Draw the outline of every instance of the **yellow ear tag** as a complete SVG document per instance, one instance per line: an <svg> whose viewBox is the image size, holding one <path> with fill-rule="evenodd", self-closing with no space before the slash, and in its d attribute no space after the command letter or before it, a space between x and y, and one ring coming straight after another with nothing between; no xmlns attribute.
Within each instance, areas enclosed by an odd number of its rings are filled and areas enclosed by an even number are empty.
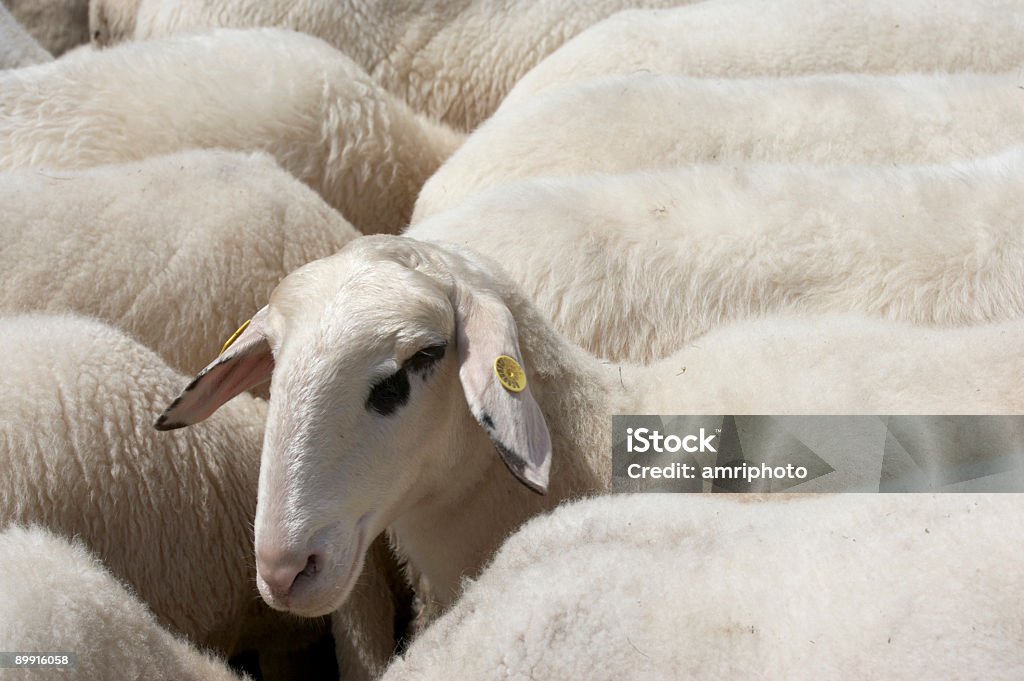
<svg viewBox="0 0 1024 681"><path fill-rule="evenodd" d="M251 319L244 322L227 340L222 347L219 354L223 354L238 338L248 327L251 323Z"/></svg>
<svg viewBox="0 0 1024 681"><path fill-rule="evenodd" d="M499 355L494 362L494 371L500 383L508 390L512 392L522 392L526 387L526 376L524 371L520 364L512 357L505 355Z"/></svg>

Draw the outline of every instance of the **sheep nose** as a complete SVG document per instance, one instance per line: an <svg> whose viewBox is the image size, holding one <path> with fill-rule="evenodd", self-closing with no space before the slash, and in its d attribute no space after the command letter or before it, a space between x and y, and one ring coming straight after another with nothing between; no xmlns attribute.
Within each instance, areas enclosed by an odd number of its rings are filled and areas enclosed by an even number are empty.
<svg viewBox="0 0 1024 681"><path fill-rule="evenodd" d="M315 553L295 552L272 553L268 554L264 552L257 556L257 571L273 599L284 605L299 580L315 577L321 566L322 557Z"/></svg>

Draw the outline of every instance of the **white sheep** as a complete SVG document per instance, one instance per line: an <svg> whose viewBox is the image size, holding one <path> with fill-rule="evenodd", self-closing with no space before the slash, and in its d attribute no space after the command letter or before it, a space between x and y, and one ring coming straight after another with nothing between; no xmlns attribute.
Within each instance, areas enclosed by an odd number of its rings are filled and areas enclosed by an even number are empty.
<svg viewBox="0 0 1024 681"><path fill-rule="evenodd" d="M350 56L388 90L405 99L414 109L462 130L471 130L495 110L503 97L523 74L574 35L626 7L672 7L692 0L589 0L586 4L570 0L463 0L456 2L419 0L398 5L382 2L367 3L356 0L274 0L172 0L93 0L94 31L100 29L99 44L130 38L147 39L217 27L280 26L316 35ZM101 17L109 17L103 27Z"/></svg>
<svg viewBox="0 0 1024 681"><path fill-rule="evenodd" d="M1024 410L1023 356L1006 350L1024 343L1024 320L972 328L937 330L855 317L755 321L723 327L657 364L646 367L604 365L561 337L494 262L460 249L399 237L356 238L337 254L290 273L233 347L208 366L157 420L157 428L170 429L198 422L243 385L274 376L261 462L255 541L258 585L265 600L274 607L309 616L329 612L341 603L359 571L364 547L388 526L411 564L423 574L442 606L453 602L462 577L476 575L506 536L526 520L568 499L610 487L611 414L1018 413Z"/></svg>
<svg viewBox="0 0 1024 681"><path fill-rule="evenodd" d="M99 48L106 47L126 39L130 39L134 33L140 0L89 0L89 33L92 46Z"/></svg>
<svg viewBox="0 0 1024 681"><path fill-rule="evenodd" d="M88 27L88 10L89 0L2 0L15 18L44 49L55 57L89 40Z"/></svg>
<svg viewBox="0 0 1024 681"><path fill-rule="evenodd" d="M1024 62L1024 4L1018 0L964 0L937 3L933 0L862 0L854 4L841 0L777 0L768 4L757 0L715 0L667 10L626 10L587 29L539 63L517 83L500 106L514 106L546 88L610 74L648 70L706 77L786 76L815 73L860 72L882 73L948 71L1000 72L1014 70Z"/></svg>
<svg viewBox="0 0 1024 681"><path fill-rule="evenodd" d="M532 521L506 542L479 580L468 585L456 605L416 640L380 681L427 681L448 679L558 681L569 678L607 681L672 679L830 681L946 679L1014 681L1024 676L1024 652L1020 645L1024 581L1016 568L1024 535L1019 494L877 495L816 496L618 495L571 504Z"/></svg>
<svg viewBox="0 0 1024 681"><path fill-rule="evenodd" d="M72 677L81 681L240 681L227 665L164 629L142 601L109 571L81 542L71 542L39 527L9 526L0 533L0 647L5 651L66 654L73 655L67 668L19 669L0 669L0 679L64 679Z"/></svg>
<svg viewBox="0 0 1024 681"><path fill-rule="evenodd" d="M98 50L90 43L84 43L66 51L61 55L60 59L65 61L74 58L80 57Z"/></svg>
<svg viewBox="0 0 1024 681"><path fill-rule="evenodd" d="M991 158L942 166L911 167L778 165L707 165L629 174L537 178L492 188L411 227L406 236L463 244L497 260L560 332L600 357L645 362L664 356L721 323L762 314L850 311L924 324L959 325L1024 317L1024 211L1018 198L1024 194L1024 150L1023 146Z"/></svg>
<svg viewBox="0 0 1024 681"><path fill-rule="evenodd" d="M777 161L822 163L943 162L994 153L1007 146L1024 142L1024 93L1015 74L992 75L880 76L850 74L773 79L720 80L645 73L601 78L545 92L519 106L503 109L478 129L425 184L417 200L412 222L428 217L487 187L530 176L624 172L714 161Z"/></svg>
<svg viewBox="0 0 1024 681"><path fill-rule="evenodd" d="M0 290L0 312L73 311L102 319L129 333L157 352L176 370L193 374L252 311L260 306L286 273L310 261L331 254L359 233L312 191L279 168L269 155L196 150L133 162L78 170L32 169L0 173L0 201L6 218L0 223L0 269L6 282Z"/></svg>
<svg viewBox="0 0 1024 681"><path fill-rule="evenodd" d="M72 59L0 73L0 170L27 167L77 168L132 160L194 148L221 148L239 151L266 150L287 170L314 189L363 232L395 231L405 224L422 183L462 140L458 135L413 113L404 103L391 96L346 57L316 38L277 29L221 31L206 35L177 37L146 43L128 43L113 49L85 53Z"/></svg>
<svg viewBox="0 0 1024 681"><path fill-rule="evenodd" d="M96 321L76 316L26 315L0 318L0 350L6 362L0 386L0 455L4 472L0 479L0 526L12 523L40 524L66 535L77 536L147 603L163 625L223 654L257 649L267 678L269 661L282 679L281 657L325 633L326 622L285 619L263 606L254 587L252 534L265 402L245 395L198 429L168 436L152 431L149 415L153 399L171 399L170 385L184 380L155 354L121 332ZM377 620L392 621L388 596L374 584L362 583L356 604L338 614L348 626L335 628L365 642L368 649L362 660L342 660L357 670L349 678L372 679L390 655L395 642L376 642ZM379 570L376 547L369 570ZM369 659L375 666L359 670Z"/></svg>
<svg viewBox="0 0 1024 681"><path fill-rule="evenodd" d="M33 39L3 5L0 3L0 70L23 67L52 60L52 56Z"/></svg>

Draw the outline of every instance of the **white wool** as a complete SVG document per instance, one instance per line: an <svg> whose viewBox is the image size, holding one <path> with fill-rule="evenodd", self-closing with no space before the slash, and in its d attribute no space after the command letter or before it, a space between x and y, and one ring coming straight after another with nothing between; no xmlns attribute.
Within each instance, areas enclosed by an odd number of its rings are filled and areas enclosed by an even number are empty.
<svg viewBox="0 0 1024 681"><path fill-rule="evenodd" d="M301 649L325 633L326 622L285 617L268 609L260 600L254 584L251 529L255 511L260 451L266 407L263 401L245 394L201 427L172 434L153 430L153 402L167 400L184 377L167 366L157 355L117 330L81 316L37 315L0 317L0 351L6 362L0 386L0 469L0 527L9 523L40 524L64 535L78 537L151 608L162 625L224 655L257 648L265 672L278 655ZM378 581L359 588L355 602L338 614L344 625L335 629L343 646L346 633L367 646L361 660L346 659L352 678L372 679L394 648L393 632L386 628L395 619L387 584ZM372 554L367 571L375 577L384 567L376 559L379 553Z"/></svg>
<svg viewBox="0 0 1024 681"><path fill-rule="evenodd" d="M128 161L195 148L269 152L282 167L316 191L363 232L396 231L408 222L415 197L424 181L460 142L458 135L413 113L407 105L385 91L347 57L315 38L276 28L250 31L233 30L121 45L112 49L87 52L66 60L0 73L0 171L24 167L75 168Z"/></svg>
<svg viewBox="0 0 1024 681"><path fill-rule="evenodd" d="M134 33L140 0L90 0L88 21L91 44L96 48L105 47L131 37Z"/></svg>
<svg viewBox="0 0 1024 681"><path fill-rule="evenodd" d="M1018 641L1024 622L1019 604L1024 587L1017 565L1024 529L1017 494L872 495L823 496L619 495L572 504L531 522L506 542L479 580L467 585L461 599L393 664L380 681L476 680L481 681L559 681L572 678L596 681L652 681L664 679L763 681L970 679L1013 681L1022 677L1024 655Z"/></svg>
<svg viewBox="0 0 1024 681"><path fill-rule="evenodd" d="M0 312L71 311L99 318L124 330L161 355L176 371L195 373L243 321L251 316L288 271L334 252L359 233L312 191L279 168L272 158L262 153L247 155L221 151L189 151L127 163L78 170L32 169L0 173L0 201L6 218L0 224L0 268L5 282L0 291Z"/></svg>
<svg viewBox="0 0 1024 681"><path fill-rule="evenodd" d="M863 0L853 3L843 0L777 0L767 3L757 0L716 0L674 9L623 11L588 29L555 51L521 79L501 104L512 107L548 88L603 75L628 73L646 70L707 77L789 76L802 74L852 72L893 73L912 71L981 72L1010 71L1024 63L1024 4L1018 0L958 0L942 2L931 0Z"/></svg>
<svg viewBox="0 0 1024 681"><path fill-rule="evenodd" d="M773 313L853 312L930 325L955 326L1024 317L1024 210L1018 197L1024 196L1024 150L1023 146L989 158L949 165L912 167L717 164L623 174L530 179L492 188L411 227L406 236L459 243L495 259L562 334L596 355L612 359L646 362L666 355L718 325L747 317Z"/></svg>
<svg viewBox="0 0 1024 681"><path fill-rule="evenodd" d="M0 70L23 67L52 60L52 56L33 39L10 13L4 5L0 4Z"/></svg>
<svg viewBox="0 0 1024 681"><path fill-rule="evenodd" d="M0 669L0 680L17 681L27 678L53 680L72 678L83 681L240 681L225 663L194 647L190 642L167 631L134 592L110 573L82 542L65 539L39 527L26 528L13 525L0 532L0 650L74 655L68 668Z"/></svg>
<svg viewBox="0 0 1024 681"><path fill-rule="evenodd" d="M547 55L582 30L626 7L663 7L684 4L689 0L508 0L418 0L400 3L350 0L141 0L135 17L134 0L93 0L93 17L108 17L105 28L99 21L101 45L129 38L145 39L218 27L281 26L317 36L349 55L387 89L403 98L416 110L463 130L471 130L491 114L514 83Z"/></svg>
<svg viewBox="0 0 1024 681"><path fill-rule="evenodd" d="M719 80L646 73L605 77L551 90L514 107L503 109L475 131L452 157L425 184L416 202L414 223L489 187L527 177L620 172L671 167L690 163L754 161L828 163L938 163L995 153L1010 145L1024 143L1024 94L1016 72L1002 75L917 75L879 76L852 74L775 79Z"/></svg>
<svg viewBox="0 0 1024 681"><path fill-rule="evenodd" d="M46 51L56 57L76 46L88 42L88 12L89 0L3 0L3 3L14 17Z"/></svg>
<svg viewBox="0 0 1024 681"><path fill-rule="evenodd" d="M151 399L161 394L169 396L165 381L181 379L159 357L121 332L89 319L73 316L26 315L0 318L0 340L6 368L0 387L0 419L5 429L0 457L4 461L0 511L0 522L41 523L68 536L80 536L118 577L128 582L164 623L201 644L232 653L241 637L242 619L260 614L246 571L252 544L247 526L255 512L255 490L265 403L246 394L202 428L169 438L152 430L149 413Z"/></svg>
<svg viewBox="0 0 1024 681"><path fill-rule="evenodd" d="M60 59L65 60L82 56L96 51L96 48L90 43L84 43L66 51L61 55Z"/></svg>
<svg viewBox="0 0 1024 681"><path fill-rule="evenodd" d="M1024 412L1023 357L1007 350L1024 343L1024 320L968 328L934 329L844 315L754 320L719 328L662 361L646 367L603 364L563 339L493 262L468 251L400 237L362 237L335 255L301 268L282 281L244 341L245 349L216 360L160 419L178 426L196 422L230 396L230 385L241 376L274 376L262 457L256 530L257 582L267 602L305 615L322 613L341 603L358 570L366 541L389 526L412 566L421 571L443 605L453 602L461 577L476 575L507 535L529 518L571 498L609 489L612 414L972 414ZM525 387L518 393L501 386L495 363L500 354L513 357L525 369ZM298 575L288 593L273 589L267 573L299 560L297 573L311 553L314 570Z"/></svg>

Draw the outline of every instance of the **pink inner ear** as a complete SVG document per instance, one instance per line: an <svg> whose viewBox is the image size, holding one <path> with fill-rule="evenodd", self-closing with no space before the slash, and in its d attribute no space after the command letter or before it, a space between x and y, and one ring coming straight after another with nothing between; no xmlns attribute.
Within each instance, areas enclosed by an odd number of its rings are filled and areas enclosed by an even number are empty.
<svg viewBox="0 0 1024 681"><path fill-rule="evenodd" d="M199 373L157 419L154 427L158 430L170 430L195 424L207 418L226 402L242 392L270 380L274 365L273 357L263 331L267 308L263 307L252 319L249 326L225 352Z"/></svg>
<svg viewBox="0 0 1024 681"><path fill-rule="evenodd" d="M198 375L158 418L155 425L157 430L169 430L189 426L206 419L225 403L242 392L270 380L274 365L273 357L268 346L264 351L250 353L240 357L235 355L225 359L219 359Z"/></svg>

